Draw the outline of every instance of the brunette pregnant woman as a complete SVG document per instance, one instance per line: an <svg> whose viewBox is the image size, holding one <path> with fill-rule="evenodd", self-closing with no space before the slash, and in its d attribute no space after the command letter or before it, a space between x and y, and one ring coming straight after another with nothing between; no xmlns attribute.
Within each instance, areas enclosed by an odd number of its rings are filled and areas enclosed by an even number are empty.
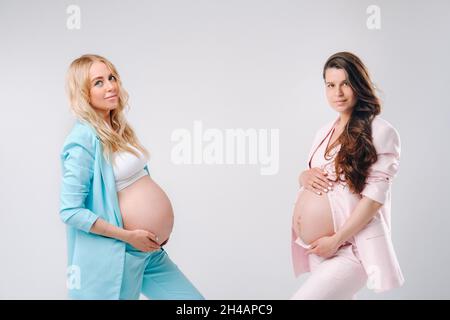
<svg viewBox="0 0 450 320"><path fill-rule="evenodd" d="M67 226L68 256L68 276L67 283L70 297L74 299L138 299L141 293L151 299L204 299L199 292L173 262L163 248L170 236L174 221L172 206L166 194L150 176L147 164L149 157L148 152L141 144L125 117L124 112L128 97L122 86L119 75L113 64L103 57L96 55L84 55L72 62L67 75L67 87L72 111L78 120L65 140L61 154L62 176L60 217Z"/></svg>
<svg viewBox="0 0 450 320"><path fill-rule="evenodd" d="M310 188L301 187L295 205L293 217L293 227L299 243L308 249L311 243L323 237L332 236L335 232L334 221L329 199L327 193L333 190L333 183L336 177L333 174L333 162L326 159L316 155L324 155L329 146L335 144L337 139L342 132L342 128L334 126L312 155L310 165L314 168L310 171L303 172L300 178L300 184L309 186L308 181L303 181L308 178L308 174L312 175L313 179L310 184ZM337 148L331 151L335 154ZM326 171L330 169L330 174ZM315 182L314 178L318 179Z"/></svg>
<svg viewBox="0 0 450 320"><path fill-rule="evenodd" d="M308 168L301 173L299 179L301 187L295 204L292 222L292 253L295 275L307 272L311 273L299 290L293 295L292 299L354 299L358 291L365 285L377 292L385 291L402 285L404 281L392 243L390 234L391 184L398 171L400 152L400 140L398 132L391 124L380 117L381 107L368 73L367 69L358 57L348 52L341 52L335 54L328 59L323 69L323 75L328 103L339 114L338 118L328 123L317 132L308 158Z"/></svg>

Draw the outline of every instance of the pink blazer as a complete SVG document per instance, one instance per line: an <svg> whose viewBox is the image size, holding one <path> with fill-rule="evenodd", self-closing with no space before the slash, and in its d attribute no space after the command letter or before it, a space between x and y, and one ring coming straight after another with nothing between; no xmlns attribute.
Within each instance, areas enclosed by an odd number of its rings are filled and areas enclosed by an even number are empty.
<svg viewBox="0 0 450 320"><path fill-rule="evenodd" d="M378 161L371 166L365 187L360 194L352 194L347 187L337 184L333 187L333 191L327 193L333 213L335 229L339 230L351 214L360 199L365 196L382 204L375 216L367 225L350 240L357 246L363 266L368 276L367 287L377 292L385 291L402 285L404 280L391 239L391 184L398 171L400 154L400 137L395 128L388 122L376 115L372 123L372 136L374 145L377 151ZM292 227L292 257L295 276L310 271L306 250L295 242L296 236ZM314 152L337 121L337 119L328 123L317 132L308 157L308 164Z"/></svg>

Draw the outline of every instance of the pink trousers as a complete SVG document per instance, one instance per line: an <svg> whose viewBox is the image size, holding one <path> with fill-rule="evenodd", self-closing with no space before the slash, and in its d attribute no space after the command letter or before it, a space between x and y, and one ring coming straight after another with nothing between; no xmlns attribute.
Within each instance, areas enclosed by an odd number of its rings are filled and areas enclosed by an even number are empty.
<svg viewBox="0 0 450 320"><path fill-rule="evenodd" d="M291 298L291 300L330 300L355 299L358 291L363 288L367 281L367 275L362 265L355 245L348 243L338 249L335 255L327 259L314 254L309 255L310 272L309 276L300 288Z"/></svg>

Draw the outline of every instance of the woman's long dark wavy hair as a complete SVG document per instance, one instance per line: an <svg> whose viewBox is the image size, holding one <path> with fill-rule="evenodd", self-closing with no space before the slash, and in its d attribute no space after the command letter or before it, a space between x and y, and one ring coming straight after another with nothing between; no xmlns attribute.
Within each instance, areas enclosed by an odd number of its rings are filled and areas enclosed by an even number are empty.
<svg viewBox="0 0 450 320"><path fill-rule="evenodd" d="M381 112L381 108L380 101L375 92L375 88L371 80L367 69L360 59L354 54L347 52L339 52L329 57L324 66L323 71L323 79L325 80L325 71L330 68L342 69L346 72L347 79L356 97L356 103L352 111L351 116L339 138L328 148L326 154L328 157L328 151L333 149L334 146L341 144L340 149L335 159L335 168L338 179L343 175L348 186L353 193L361 193L364 188L366 179L371 165L377 161L377 154L372 139L372 134L371 125L374 117Z"/></svg>

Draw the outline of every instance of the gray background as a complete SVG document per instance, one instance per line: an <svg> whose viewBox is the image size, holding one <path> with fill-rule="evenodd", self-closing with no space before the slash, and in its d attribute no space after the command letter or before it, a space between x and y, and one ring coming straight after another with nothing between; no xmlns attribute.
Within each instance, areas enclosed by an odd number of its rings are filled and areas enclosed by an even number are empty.
<svg viewBox="0 0 450 320"><path fill-rule="evenodd" d="M176 218L175 229L167 249L173 259L208 299L288 299L307 277L294 278L290 258L290 221L293 204L298 187L297 176L304 167L313 135L320 125L338 116L326 103L321 73L322 66L328 56L340 50L354 51L366 63L376 84L381 88L384 107L383 117L397 127L402 139L401 168L393 186L392 222L394 243L406 280L402 288L378 295L365 288L358 298L373 299L450 299L449 253L449 166L445 164L450 155L448 146L450 111L448 99L450 3L445 1L249 1L134 1L0 1L0 90L1 94L0 159L0 299L65 299L66 242L65 229L58 216L60 179L59 151L73 123L64 91L64 76L70 62L83 53L97 53L106 56L115 64L131 97L128 118L152 156L149 164L153 178L166 190L174 206ZM201 120L206 128L243 128L280 129L280 168L277 175L261 176L256 165L173 165L170 160L171 134L177 127L192 130L193 120ZM68 30L66 7L72 3L81 7L81 30ZM368 30L366 8L372 3L381 7L381 30Z"/></svg>

